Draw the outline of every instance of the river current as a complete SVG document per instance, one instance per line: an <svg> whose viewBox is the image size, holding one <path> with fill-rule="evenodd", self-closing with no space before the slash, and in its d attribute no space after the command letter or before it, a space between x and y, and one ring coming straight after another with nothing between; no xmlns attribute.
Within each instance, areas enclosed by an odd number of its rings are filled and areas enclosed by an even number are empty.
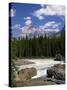
<svg viewBox="0 0 67 90"><path fill-rule="evenodd" d="M52 59L25 59L28 61L34 62L34 64L31 64L18 66L19 70L26 68L31 68L32 67L36 68L37 72L37 75L32 77L32 79L33 79L45 76L47 75L47 69L52 66L56 64L63 64L63 61L55 61Z"/></svg>

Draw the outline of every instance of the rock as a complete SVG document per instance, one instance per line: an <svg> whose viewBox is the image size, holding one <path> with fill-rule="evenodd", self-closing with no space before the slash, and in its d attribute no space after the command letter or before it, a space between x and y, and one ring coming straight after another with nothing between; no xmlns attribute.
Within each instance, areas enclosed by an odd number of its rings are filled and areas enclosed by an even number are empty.
<svg viewBox="0 0 67 90"><path fill-rule="evenodd" d="M37 74L37 72L35 68L27 68L20 70L18 73L18 75L21 81L24 81L32 79L30 78Z"/></svg>
<svg viewBox="0 0 67 90"><path fill-rule="evenodd" d="M53 66L53 67L65 70L65 64L57 64Z"/></svg>
<svg viewBox="0 0 67 90"><path fill-rule="evenodd" d="M54 60L61 61L65 61L65 60L62 56L61 54L58 54L56 55Z"/></svg>
<svg viewBox="0 0 67 90"><path fill-rule="evenodd" d="M58 64L53 66L47 70L47 77L53 78L52 77L55 79L60 80L65 80L65 65Z"/></svg>

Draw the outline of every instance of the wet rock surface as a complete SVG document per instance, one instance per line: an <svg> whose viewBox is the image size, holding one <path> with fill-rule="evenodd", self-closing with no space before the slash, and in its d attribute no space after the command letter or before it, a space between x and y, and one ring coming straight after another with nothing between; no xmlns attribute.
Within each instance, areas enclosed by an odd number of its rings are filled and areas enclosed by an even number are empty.
<svg viewBox="0 0 67 90"><path fill-rule="evenodd" d="M65 78L65 65L63 64L58 64L53 66L47 70L47 77L48 77L58 80L63 80L64 82Z"/></svg>
<svg viewBox="0 0 67 90"><path fill-rule="evenodd" d="M56 54L55 59L53 60L60 61L65 61L64 57L60 54Z"/></svg>

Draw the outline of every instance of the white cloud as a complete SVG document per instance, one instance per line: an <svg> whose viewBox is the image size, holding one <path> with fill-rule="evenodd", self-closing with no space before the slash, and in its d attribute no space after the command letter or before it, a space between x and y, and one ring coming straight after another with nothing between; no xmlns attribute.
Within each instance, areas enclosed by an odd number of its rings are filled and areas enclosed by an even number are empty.
<svg viewBox="0 0 67 90"><path fill-rule="evenodd" d="M21 25L19 24L17 24L13 26L12 25L11 29L20 29Z"/></svg>
<svg viewBox="0 0 67 90"><path fill-rule="evenodd" d="M52 5L47 5L45 8L44 5L41 5L41 8L33 12L33 15L37 17L39 20L40 18L38 17L42 17L42 19L43 19L45 15L52 15L65 16L65 7L64 6Z"/></svg>
<svg viewBox="0 0 67 90"><path fill-rule="evenodd" d="M42 29L51 28L49 27L55 26L53 25L57 23L55 21L51 21L49 22L48 22L41 26L39 27Z"/></svg>
<svg viewBox="0 0 67 90"><path fill-rule="evenodd" d="M62 24L60 23L56 23L51 27L53 28L57 28Z"/></svg>
<svg viewBox="0 0 67 90"><path fill-rule="evenodd" d="M59 31L59 27L61 24L62 23L58 23L54 21L50 21L52 22L47 22L47 23L41 26L38 27L42 30L49 31L53 31L58 32Z"/></svg>
<svg viewBox="0 0 67 90"><path fill-rule="evenodd" d="M33 13L33 15L37 17L37 18L41 20L44 19L44 15L43 17L44 13L44 8L42 8L38 10Z"/></svg>
<svg viewBox="0 0 67 90"><path fill-rule="evenodd" d="M11 9L10 12L10 16L13 17L15 16L16 12L16 10L15 9Z"/></svg>
<svg viewBox="0 0 67 90"><path fill-rule="evenodd" d="M26 20L25 23L25 25L31 25L32 24L32 20Z"/></svg>
<svg viewBox="0 0 67 90"><path fill-rule="evenodd" d="M24 17L24 20L30 20L32 18L28 16L29 17Z"/></svg>
<svg viewBox="0 0 67 90"><path fill-rule="evenodd" d="M44 18L45 17L39 15L37 16L39 20L43 20Z"/></svg>
<svg viewBox="0 0 67 90"><path fill-rule="evenodd" d="M25 26L26 24L27 26L32 24L32 21L30 16L26 17L24 17L25 22Z"/></svg>
<svg viewBox="0 0 67 90"><path fill-rule="evenodd" d="M47 28L54 25L56 22L54 21L50 21L52 22L47 22L44 27L45 28Z"/></svg>
<svg viewBox="0 0 67 90"><path fill-rule="evenodd" d="M22 32L20 36L26 38L27 35L31 32L30 27L32 23L31 17L27 16L29 17L24 17L25 23L25 25L21 28Z"/></svg>

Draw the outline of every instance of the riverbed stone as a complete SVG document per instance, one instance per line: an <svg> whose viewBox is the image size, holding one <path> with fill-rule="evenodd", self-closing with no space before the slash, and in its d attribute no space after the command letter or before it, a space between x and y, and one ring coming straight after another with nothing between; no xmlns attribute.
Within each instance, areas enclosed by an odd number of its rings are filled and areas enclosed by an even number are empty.
<svg viewBox="0 0 67 90"><path fill-rule="evenodd" d="M58 80L65 80L65 65L63 64L64 65L58 64L56 65L55 65L51 67L47 70L47 77L54 78Z"/></svg>
<svg viewBox="0 0 67 90"><path fill-rule="evenodd" d="M37 73L36 69L32 67L33 68L27 68L23 69L18 72L18 75L21 81L24 81L29 80L34 76L37 74Z"/></svg>
<svg viewBox="0 0 67 90"><path fill-rule="evenodd" d="M64 57L59 53L58 55L57 53L54 60L59 61L65 61Z"/></svg>

